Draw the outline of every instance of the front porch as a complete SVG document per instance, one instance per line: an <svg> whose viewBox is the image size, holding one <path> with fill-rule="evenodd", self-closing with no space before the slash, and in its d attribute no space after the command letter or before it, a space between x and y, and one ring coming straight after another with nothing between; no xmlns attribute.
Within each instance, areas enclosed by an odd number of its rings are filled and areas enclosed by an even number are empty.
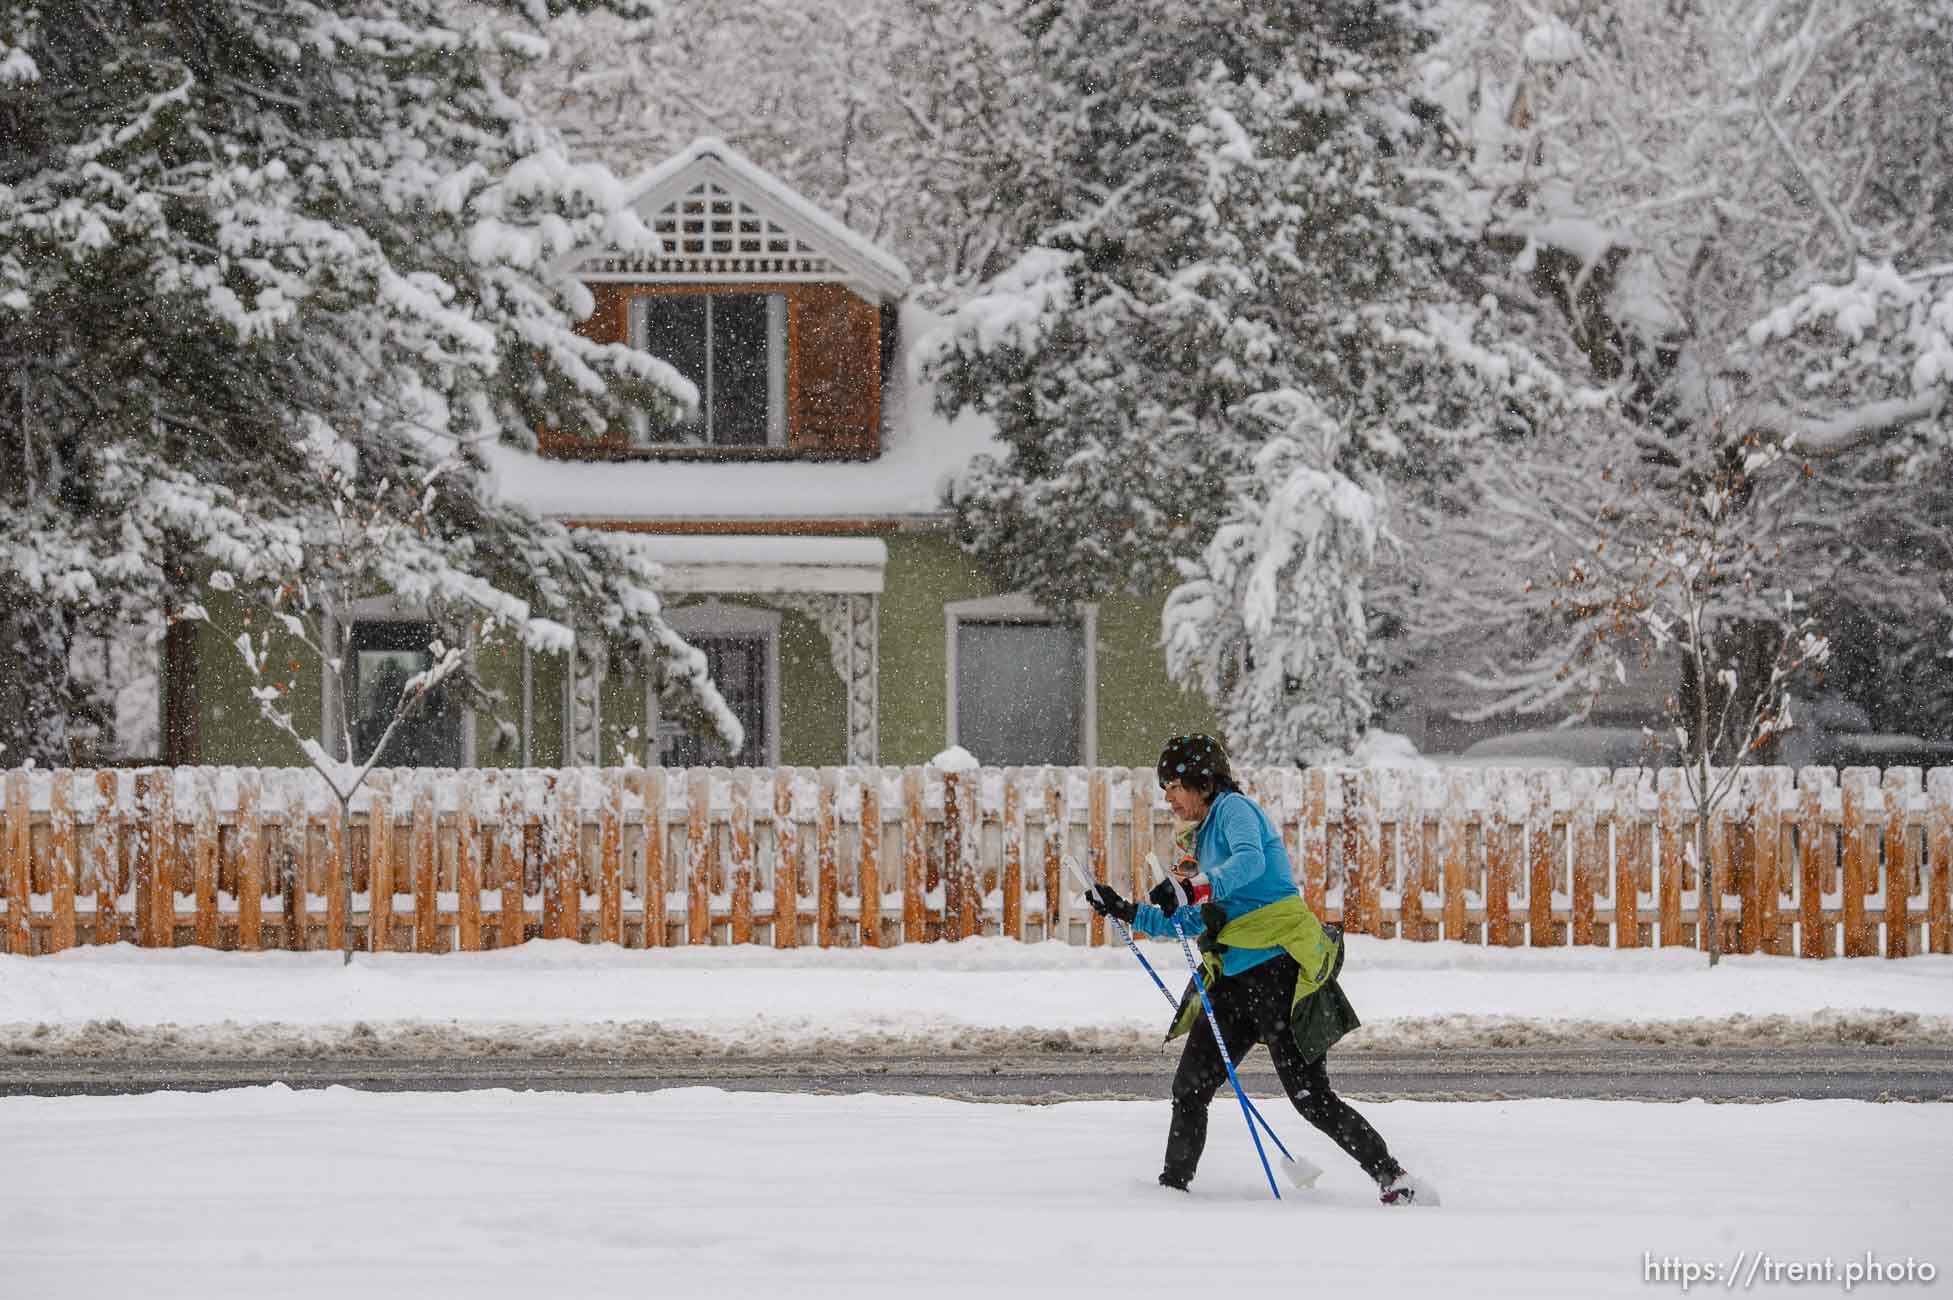
<svg viewBox="0 0 1953 1300"><path fill-rule="evenodd" d="M562 687L566 766L593 766L616 762L622 752L649 766L776 765L782 758L783 698L810 729L829 716L838 684L841 762L853 766L878 763L880 695L879 626L888 550L880 539L751 535L685 536L649 538L650 549L666 569L662 588L672 626L708 657L714 679L748 736L737 755L715 740L697 737L660 715L654 693L617 682L598 639L580 636ZM810 625L824 644L833 679L826 682L782 659L793 648L784 623L790 614ZM802 746L831 746L834 738L803 737Z"/></svg>

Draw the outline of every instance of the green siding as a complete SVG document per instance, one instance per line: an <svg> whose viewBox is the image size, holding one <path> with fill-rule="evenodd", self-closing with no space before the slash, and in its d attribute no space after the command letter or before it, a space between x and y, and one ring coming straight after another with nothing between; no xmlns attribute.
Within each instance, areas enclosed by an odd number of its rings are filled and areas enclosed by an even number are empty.
<svg viewBox="0 0 1953 1300"><path fill-rule="evenodd" d="M290 737L265 721L250 694L252 681L234 642L244 627L245 609L233 595L211 591L202 598L211 618L197 631L199 728L202 763L219 766L304 766L305 760ZM521 764L521 647L512 639L501 639L479 649L476 667L485 687L503 697L493 707L475 711L476 763L483 767L509 767ZM310 651L277 631L273 634L271 664L298 681L288 703L301 735L319 736L322 670ZM539 763L554 763L560 753L560 656L535 656ZM500 724L505 719L514 730L510 738L502 739ZM252 630L263 627L261 612Z"/></svg>
<svg viewBox="0 0 1953 1300"><path fill-rule="evenodd" d="M830 643L816 621L799 613L781 612L778 652L779 690L779 763L790 766L828 766L846 763L846 687L833 665ZM717 598L724 604L774 610L762 596L724 596ZM641 689L631 706L636 710L623 725L641 725L645 716ZM610 711L612 707L607 696L605 718L622 717ZM744 760L761 766L763 757Z"/></svg>
<svg viewBox="0 0 1953 1300"><path fill-rule="evenodd" d="M196 629L198 720L202 762L213 766L304 767L306 759L289 736L265 721L250 691L254 683L234 642L241 632L263 633L267 618L260 609L248 628L244 620L253 610L233 594L209 589L199 596L211 619ZM319 728L321 671L311 652L274 626L267 669L278 680L297 679L287 705L301 734L315 737Z"/></svg>
<svg viewBox="0 0 1953 1300"><path fill-rule="evenodd" d="M889 554L880 630L881 760L890 766L921 763L942 750L947 740L947 635L944 608L949 603L1004 594L946 534L910 535L886 538ZM1163 597L1114 596L1098 602L1096 658L1098 762L1110 765L1151 767L1165 737L1180 731L1215 728L1215 715L1203 698L1170 685L1158 643Z"/></svg>
<svg viewBox="0 0 1953 1300"><path fill-rule="evenodd" d="M639 764L644 762L648 744L646 699L649 683L644 673L612 671L601 686L600 707L603 732L598 761L603 766L621 765L626 752ZM636 730L636 737L631 736L632 729Z"/></svg>
<svg viewBox="0 0 1953 1300"><path fill-rule="evenodd" d="M944 533L890 535L880 626L880 758L887 765L920 764L944 748L947 732L945 604L1003 594ZM1099 602L1097 632L1097 758L1103 764L1150 767L1163 737L1179 731L1215 728L1214 714L1202 699L1169 685L1157 641L1162 598L1119 596ZM250 679L232 642L242 626L241 608L219 592L206 601L214 621L198 628L200 719L205 763L242 766L289 766L303 762L289 738L263 722L249 694ZM846 687L833 667L828 641L813 618L783 612L780 635L780 762L795 766L838 765L846 761ZM522 654L518 643L504 638L480 650L477 670L499 703L475 714L476 756L480 766L507 767L521 763ZM566 655L532 655L533 764L553 767L562 761L562 697ZM630 726L641 729L634 750L643 756L646 682L640 677L615 673L603 689L604 763L615 763ZM299 686L290 704L304 734L317 734L320 670L302 650ZM762 597L726 597L726 601L769 608ZM506 719L513 731L504 738L499 724Z"/></svg>
<svg viewBox="0 0 1953 1300"><path fill-rule="evenodd" d="M568 654L531 654L534 732L531 759L535 767L556 767L562 763L563 703L564 682L569 658Z"/></svg>
<svg viewBox="0 0 1953 1300"><path fill-rule="evenodd" d="M490 708L477 710L475 720L476 766L504 768L521 766L522 646L512 637L501 637L480 648L476 655L476 670L485 689L498 699ZM508 725L507 733L502 732L504 722Z"/></svg>
<svg viewBox="0 0 1953 1300"><path fill-rule="evenodd" d="M824 766L845 764L847 756L846 685L834 667L829 641L814 620L791 612L782 618L779 653L780 687L780 762L788 766Z"/></svg>
<svg viewBox="0 0 1953 1300"><path fill-rule="evenodd" d="M1180 690L1169 682L1159 641L1164 595L1153 597L1113 596L1099 602L1097 626L1097 700L1098 762L1104 765L1153 768L1165 740L1173 735L1194 730L1218 734L1218 721L1210 705L1199 693Z"/></svg>
<svg viewBox="0 0 1953 1300"><path fill-rule="evenodd" d="M888 555L879 634L880 758L885 765L920 765L945 747L947 733L947 651L944 606L951 602L1000 594L967 555L946 535L898 535L886 539Z"/></svg>
<svg viewBox="0 0 1953 1300"><path fill-rule="evenodd" d="M779 616L779 761L790 767L830 767L848 762L848 689L836 671L825 633L808 616L782 612ZM650 749L650 736L644 732L646 684L642 673L613 673L603 684L603 761L615 764L620 746L627 746L642 762ZM764 596L725 595L722 603L771 610ZM537 712L537 739L544 727L540 708ZM561 733L561 708L551 723ZM633 726L640 732L634 743L626 734ZM765 759L745 759L758 767ZM554 687L561 693L561 676Z"/></svg>

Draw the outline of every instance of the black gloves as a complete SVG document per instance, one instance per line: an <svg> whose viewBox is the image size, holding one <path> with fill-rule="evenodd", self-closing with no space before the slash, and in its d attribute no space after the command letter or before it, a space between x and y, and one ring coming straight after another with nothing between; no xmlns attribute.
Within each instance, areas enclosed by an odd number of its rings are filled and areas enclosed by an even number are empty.
<svg viewBox="0 0 1953 1300"><path fill-rule="evenodd" d="M1148 900L1160 909L1164 915L1170 918L1181 903L1181 897L1172 881L1164 879L1155 885L1148 895Z"/></svg>
<svg viewBox="0 0 1953 1300"><path fill-rule="evenodd" d="M1124 898L1107 884L1100 883L1085 892L1085 900L1099 915L1111 917L1127 925L1133 924L1136 914L1136 907L1134 903Z"/></svg>

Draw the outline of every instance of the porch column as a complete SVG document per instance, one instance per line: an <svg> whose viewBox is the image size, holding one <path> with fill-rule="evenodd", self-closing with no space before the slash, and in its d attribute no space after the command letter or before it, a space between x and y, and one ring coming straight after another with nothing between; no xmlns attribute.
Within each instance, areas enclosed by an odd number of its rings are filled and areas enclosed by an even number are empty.
<svg viewBox="0 0 1953 1300"><path fill-rule="evenodd" d="M602 752L601 687L607 671L607 646L601 634L588 629L578 631L565 675L564 692L564 766L600 766L603 761Z"/></svg>
<svg viewBox="0 0 1953 1300"><path fill-rule="evenodd" d="M848 690L848 764L854 766L871 766L879 763L878 715L879 711L879 597L873 594L852 594L846 597L849 609L848 666L844 677Z"/></svg>

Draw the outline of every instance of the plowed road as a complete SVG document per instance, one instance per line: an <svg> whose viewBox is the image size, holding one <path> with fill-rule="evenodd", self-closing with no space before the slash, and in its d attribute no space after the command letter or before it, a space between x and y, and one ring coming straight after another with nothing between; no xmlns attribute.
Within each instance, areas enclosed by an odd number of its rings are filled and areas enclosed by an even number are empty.
<svg viewBox="0 0 1953 1300"><path fill-rule="evenodd" d="M297 1089L338 1085L372 1090L435 1091L487 1088L609 1092L700 1086L772 1092L923 1094L984 1101L1042 1102L1090 1098L1166 1098L1178 1051L1040 1051L1028 1045L1010 1054L713 1056L520 1058L507 1056L128 1059L16 1056L0 1058L0 1095L59 1095L219 1089L281 1082ZM1953 1102L1953 1048L1875 1047L1696 1048L1608 1045L1332 1052L1329 1072L1338 1089L1354 1098L1460 1100L1522 1098L1753 1101L1795 1098ZM1255 1051L1241 1070L1250 1092L1264 1097L1280 1091L1264 1052Z"/></svg>

